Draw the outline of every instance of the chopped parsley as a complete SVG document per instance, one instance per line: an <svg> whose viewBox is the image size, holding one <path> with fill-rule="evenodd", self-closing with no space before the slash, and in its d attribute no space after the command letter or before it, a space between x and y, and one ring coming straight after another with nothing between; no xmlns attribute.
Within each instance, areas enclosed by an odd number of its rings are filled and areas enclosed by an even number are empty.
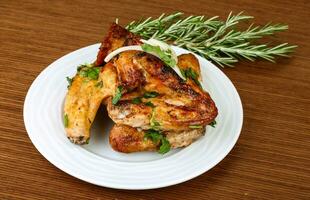
<svg viewBox="0 0 310 200"><path fill-rule="evenodd" d="M63 121L64 119L64 126L67 128L69 124L69 119L67 114L65 114L64 117Z"/></svg>
<svg viewBox="0 0 310 200"><path fill-rule="evenodd" d="M196 85L199 85L197 86L201 87L201 84L198 79L198 75L192 68L188 68L186 69L180 69L181 73L186 80L189 78L190 79L194 81Z"/></svg>
<svg viewBox="0 0 310 200"><path fill-rule="evenodd" d="M144 136L147 140L148 139L152 140L153 143L158 144L160 141L160 146L158 152L162 154L164 154L170 151L171 147L170 143L169 142L163 134L159 131L151 129L150 129L146 131Z"/></svg>
<svg viewBox="0 0 310 200"><path fill-rule="evenodd" d="M103 86L103 81L100 81L96 83L95 86L95 87L102 88Z"/></svg>
<svg viewBox="0 0 310 200"><path fill-rule="evenodd" d="M156 122L154 115L155 117L155 111L153 107L152 112L152 114L150 119L150 123L151 127L155 130L158 130L160 126L160 124L157 120Z"/></svg>
<svg viewBox="0 0 310 200"><path fill-rule="evenodd" d="M176 61L177 60L173 59L171 50L169 49L164 51L158 46L153 46L145 43L141 45L142 48L145 52L152 53L156 54L165 64L171 67L173 67L176 65Z"/></svg>
<svg viewBox="0 0 310 200"><path fill-rule="evenodd" d="M66 78L66 79L68 83L67 89L68 87L68 90L71 86L73 81L73 78L67 77Z"/></svg>
<svg viewBox="0 0 310 200"><path fill-rule="evenodd" d="M149 91L151 92L145 92L143 96L145 98L154 98L158 96L160 94L154 91Z"/></svg>
<svg viewBox="0 0 310 200"><path fill-rule="evenodd" d="M85 63L86 64L82 64L77 67L77 72L79 72L84 68L90 68L94 66L95 65L91 64Z"/></svg>
<svg viewBox="0 0 310 200"><path fill-rule="evenodd" d="M118 86L116 90L116 92L112 100L112 104L115 105L116 105L121 98L122 94L122 90L124 88L122 86Z"/></svg>
<svg viewBox="0 0 310 200"><path fill-rule="evenodd" d="M215 121L216 120L212 121L209 125L213 127L214 128L216 127L214 126L218 123Z"/></svg>
<svg viewBox="0 0 310 200"><path fill-rule="evenodd" d="M144 104L147 106L154 108L156 106L151 102L145 102Z"/></svg>
<svg viewBox="0 0 310 200"><path fill-rule="evenodd" d="M154 91L149 91L151 92L145 92L142 97L136 97L131 100L132 103L134 104L138 104L142 103L142 98L148 99L149 98L154 98L158 96L160 94ZM154 108L155 107L153 103L149 102L147 102L143 103L147 106Z"/></svg>
<svg viewBox="0 0 310 200"><path fill-rule="evenodd" d="M164 154L170 151L171 147L171 146L168 140L164 137L163 137L161 141L161 145L159 151L157 151L161 154Z"/></svg>
<svg viewBox="0 0 310 200"><path fill-rule="evenodd" d="M189 128L194 129L199 129L203 127L204 126L198 125L190 125Z"/></svg>
<svg viewBox="0 0 310 200"><path fill-rule="evenodd" d="M141 97L136 97L134 98L130 101L134 104L138 104L142 103Z"/></svg>
<svg viewBox="0 0 310 200"><path fill-rule="evenodd" d="M97 80L99 76L100 68L98 67L84 67L82 68L78 71L80 75L80 76L89 78L89 79L93 80Z"/></svg>

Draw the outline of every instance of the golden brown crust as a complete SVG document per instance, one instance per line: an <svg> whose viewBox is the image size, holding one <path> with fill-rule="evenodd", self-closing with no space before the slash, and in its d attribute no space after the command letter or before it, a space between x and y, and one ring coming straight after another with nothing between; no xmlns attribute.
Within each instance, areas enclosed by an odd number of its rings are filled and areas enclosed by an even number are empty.
<svg viewBox="0 0 310 200"><path fill-rule="evenodd" d="M143 130L139 131L137 129L130 126L115 124L110 132L109 140L110 144L115 151L126 153L145 151L154 151L159 148L160 142L154 143L151 140L144 137L145 133ZM188 146L203 135L205 131L205 127L200 129L193 129L185 131L179 132L169 132L165 133L166 137L170 144L172 148L176 148Z"/></svg>
<svg viewBox="0 0 310 200"><path fill-rule="evenodd" d="M123 125L119 125L118 124L114 125L110 132L109 140L110 144L115 151L126 153L144 151L152 151L156 150L156 148L157 144L155 144L151 141L147 139L144 139L144 132L140 132L136 129L132 127Z"/></svg>
<svg viewBox="0 0 310 200"><path fill-rule="evenodd" d="M189 125L200 125L205 126L214 120L217 115L217 109L213 101L208 93L204 91L196 84L191 81L184 82L170 67L165 66L161 60L154 56L143 52L133 51L127 51L122 53L114 62L117 69L122 69L122 76L118 78L125 87L126 83L122 83L123 77L130 77L130 83L140 83L136 85L130 84L129 90L142 91L155 91L161 95L150 99L142 99L142 105L146 101L151 102L156 108L146 110L141 104L137 105L133 105L130 101L122 102L121 100L118 106L112 106L108 104L108 109L109 115L115 123L127 125L144 129L151 129L150 117L153 111L153 118L161 124L160 128L165 131L180 131L189 129ZM182 64L193 62L190 66L194 68L200 72L197 60L191 55L182 56ZM135 80L135 77L130 75L134 71L138 71L141 77L142 73L144 78L139 78ZM143 79L143 83L139 82Z"/></svg>
<svg viewBox="0 0 310 200"><path fill-rule="evenodd" d="M132 33L115 23L113 23L110 27L107 36L106 36L101 44L100 49L97 55L97 59L95 62L95 66L100 66L104 64L104 59L108 54L114 50L123 46L133 45L140 44L140 36L138 36Z"/></svg>
<svg viewBox="0 0 310 200"><path fill-rule="evenodd" d="M68 139L74 143L78 144L82 144L86 143L89 139L90 135L90 127L94 119L98 109L102 101L106 98L113 95L115 90L115 85L117 84L117 80L116 71L113 65L107 64L101 69L98 80L91 80L78 74L73 78L72 84L69 88L66 96L64 108L64 112L68 119L68 126L66 127L66 131ZM101 88L95 85L102 81Z"/></svg>

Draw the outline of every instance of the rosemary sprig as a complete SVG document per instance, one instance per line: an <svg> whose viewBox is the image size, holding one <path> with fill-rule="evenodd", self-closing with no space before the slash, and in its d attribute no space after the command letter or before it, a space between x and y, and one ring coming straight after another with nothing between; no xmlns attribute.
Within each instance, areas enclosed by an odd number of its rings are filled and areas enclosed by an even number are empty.
<svg viewBox="0 0 310 200"><path fill-rule="evenodd" d="M276 24L266 24L264 27L251 25L244 31L237 30L236 26L239 22L251 19L254 17L245 15L241 12L235 15L230 13L225 21L219 20L217 15L208 19L204 16L190 16L182 19L183 13L178 12L170 15L163 14L159 17L154 19L150 17L144 20L134 21L128 24L126 28L132 32L140 35L145 39L153 38L176 45L196 53L222 66L231 66L240 59L243 58L253 61L257 58L260 58L274 62L276 56L288 56L288 53L292 52L297 46L285 43L275 46L270 46L266 44L262 44L252 43L256 40L268 35L271 35L288 29L288 25Z"/></svg>

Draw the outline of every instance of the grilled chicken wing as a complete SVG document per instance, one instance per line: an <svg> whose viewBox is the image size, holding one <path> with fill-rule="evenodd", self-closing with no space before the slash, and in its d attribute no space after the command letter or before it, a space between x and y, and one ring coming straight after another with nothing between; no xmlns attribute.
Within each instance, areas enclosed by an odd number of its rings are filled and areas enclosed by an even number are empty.
<svg viewBox="0 0 310 200"><path fill-rule="evenodd" d="M154 151L158 149L160 144L159 142L155 143L148 139L144 137L145 133L143 130L139 131L135 128L129 126L116 124L111 130L109 138L110 143L113 149L120 152L126 153L144 151ZM205 128L201 128L199 129L193 129L176 133L174 132L166 132L166 139L170 142L171 148L175 148L184 147L189 145L203 135L205 131Z"/></svg>
<svg viewBox="0 0 310 200"><path fill-rule="evenodd" d="M200 88L201 75L198 60L191 54L185 54L178 57L178 66L188 77L187 81L182 80L172 69L168 67L158 58L150 54L139 51L127 51L118 55L108 63L104 63L104 58L112 51L122 46L141 44L139 36L133 34L116 24L112 24L109 33L102 43L95 62L94 66L102 66L98 80L91 80L78 74L74 78L65 100L64 113L67 117L68 121L66 129L68 138L73 142L79 144L87 143L90 133L89 134L90 127L101 102L107 106L108 114L116 124L111 131L110 136L110 143L115 150L123 152L148 151L152 151L158 149L159 144L144 138L144 130L157 128L160 129L170 143L171 147L175 148L189 145L204 133L204 128L194 129L189 128L192 125L199 125L203 127L213 121L217 114L217 109L209 94ZM122 88L122 96L117 105L112 105L112 99L120 85ZM154 92L157 94L151 98L144 95L149 92Z"/></svg>
<svg viewBox="0 0 310 200"><path fill-rule="evenodd" d="M64 112L67 119L67 125L66 129L67 137L74 143L78 144L82 144L87 143L90 135L90 127L94 119L98 109L102 101L106 98L110 96L114 95L116 84L117 86L117 79L116 70L112 64L106 64L101 70L99 74L98 80L92 80L87 77L84 77L79 74L76 75L73 79L72 85L69 87L68 92L66 96L64 108Z"/></svg>
<svg viewBox="0 0 310 200"><path fill-rule="evenodd" d="M185 82L170 68L164 65L161 60L154 56L143 52L133 51L127 51L122 53L115 59L114 64L117 69L122 69L123 76L118 75L121 84L130 90L136 90L144 92L157 92L159 96L147 99L142 98L140 104L134 104L127 100L120 101L116 106L108 102L107 108L109 115L115 123L122 124L134 127L139 127L143 129L149 129L153 128L152 121L159 122L161 131L180 131L187 130L192 125L200 125L204 126L213 121L217 114L217 108L207 92L203 91L199 86L190 80ZM198 61L194 60L195 61L188 65L196 69L199 69ZM187 67L184 56L183 57L182 66ZM187 58L194 59L190 56L186 55ZM136 77L130 74L138 74ZM199 75L200 71L196 73ZM149 106L151 102L152 107Z"/></svg>

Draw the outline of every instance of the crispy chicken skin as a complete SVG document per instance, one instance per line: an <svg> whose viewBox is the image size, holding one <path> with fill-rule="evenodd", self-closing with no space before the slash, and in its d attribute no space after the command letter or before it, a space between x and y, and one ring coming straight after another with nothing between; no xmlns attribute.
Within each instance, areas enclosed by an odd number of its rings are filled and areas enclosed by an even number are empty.
<svg viewBox="0 0 310 200"><path fill-rule="evenodd" d="M64 109L64 113L68 118L68 125L66 128L67 136L73 143L80 144L87 143L90 135L90 127L95 117L97 111L101 103L107 106L108 114L112 120L116 123L111 130L109 141L114 150L126 153L140 151L153 151L158 149L160 144L156 144L150 140L144 138L145 130L152 129L156 121L158 127L166 137L172 148L184 147L189 145L203 135L205 131L205 126L214 120L217 115L217 109L209 94L202 89L197 82L189 78L185 81L180 78L171 68L166 66L160 59L150 54L140 51L126 51L121 53L116 56L108 63L104 63L104 58L112 51L123 46L141 44L140 37L130 32L115 23L111 25L107 36L104 39L100 47L94 66L101 67L98 80L91 80L78 74L74 78L71 86L68 91L65 102ZM181 70L185 70L192 69L197 75L197 79L201 81L201 74L198 59L192 54L183 54L178 57L178 65ZM122 90L122 94L121 98L116 105L112 105L112 100L121 85ZM150 98L144 98L143 95L147 92L155 92L160 95ZM194 129L190 128L191 125L201 126L204 128ZM140 97L141 102L133 102L132 99ZM96 86L102 81L101 87Z"/></svg>
<svg viewBox="0 0 310 200"><path fill-rule="evenodd" d="M122 124L134 127L139 127L143 129L151 129L150 117L153 116L154 120L160 123L160 129L164 131L181 131L189 129L189 125L200 125L204 126L213 121L217 114L217 108L207 92L203 91L198 85L190 81L185 82L170 68L164 65L161 60L154 56L143 52L133 51L127 51L122 53L115 59L114 64L117 69L122 68L123 74L129 74L123 76L131 79L130 84L119 76L120 83L132 90L136 89L143 92L148 91L154 91L161 94L155 98L143 99L141 104L134 104L129 101L120 101L117 106L108 103L107 107L109 115L115 123ZM199 70L199 66L198 62L194 56L186 55L187 58L182 57L184 63L186 63L186 59L195 60L191 64L195 69ZM147 102L151 102L155 107L151 109L144 105ZM139 78L135 81L135 76L129 76L135 73L136 70ZM139 83L137 87L135 83ZM200 71L196 73L200 74Z"/></svg>
<svg viewBox="0 0 310 200"><path fill-rule="evenodd" d="M83 77L78 74L75 76L66 96L64 107L64 112L68 119L68 125L66 128L67 137L74 143L78 144L82 144L87 143L90 135L90 127L94 119L98 109L102 101L106 98L114 94L117 81L116 70L112 64L108 64L101 69L98 80L90 80L86 77ZM95 86L96 84L102 82L102 87Z"/></svg>
<svg viewBox="0 0 310 200"><path fill-rule="evenodd" d="M142 151L155 151L157 147L158 144L154 144L151 140L148 139L144 139L144 132L142 131L139 132L137 129L129 126L116 124L117 125L114 125L110 132L109 140L111 147L115 150L120 152L127 153Z"/></svg>
<svg viewBox="0 0 310 200"><path fill-rule="evenodd" d="M111 130L109 138L110 144L114 150L125 153L137 152L142 151L154 151L158 149L160 144L159 143L153 143L150 139L144 138L145 132L141 130L140 132L135 128L129 126L116 124ZM171 148L175 148L184 147L189 145L203 135L205 131L205 127L200 129L193 129L186 131L182 131L177 133L175 132L166 132L166 139L170 142Z"/></svg>
<svg viewBox="0 0 310 200"><path fill-rule="evenodd" d="M135 35L127 30L120 26L115 23L113 23L110 27L108 34L104 39L99 49L95 63L96 66L100 66L104 64L104 59L108 54L116 49L121 47L124 46L141 44L140 40L141 38L137 35Z"/></svg>

